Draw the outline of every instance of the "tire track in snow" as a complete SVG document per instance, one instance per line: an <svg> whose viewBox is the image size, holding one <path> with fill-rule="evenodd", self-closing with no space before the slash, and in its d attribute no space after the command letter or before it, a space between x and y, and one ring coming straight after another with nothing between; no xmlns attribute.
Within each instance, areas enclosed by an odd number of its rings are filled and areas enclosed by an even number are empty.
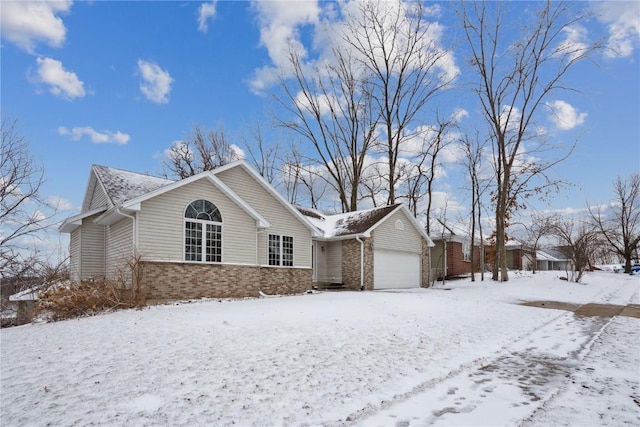
<svg viewBox="0 0 640 427"><path fill-rule="evenodd" d="M370 405L350 415L344 425L378 425L404 427L415 425L429 425L448 424L472 425L482 424L482 419L491 420L491 424L513 424L530 417L533 412L554 397L570 379L572 373L590 351L593 344L611 322L611 318L593 317L577 317L571 312L564 312L526 333L512 345L506 346L489 356L477 359L451 371L448 375L427 381L376 406ZM625 295L625 283L621 282L613 290L598 293L594 299L606 303L619 296L630 302L638 296L636 291L631 296ZM509 411L499 411L505 405L509 405Z"/></svg>

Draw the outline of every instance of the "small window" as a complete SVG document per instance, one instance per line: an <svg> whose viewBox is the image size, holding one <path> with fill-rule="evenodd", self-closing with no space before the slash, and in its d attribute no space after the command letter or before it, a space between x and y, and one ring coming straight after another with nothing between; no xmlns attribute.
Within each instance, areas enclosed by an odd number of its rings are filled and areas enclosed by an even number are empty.
<svg viewBox="0 0 640 427"><path fill-rule="evenodd" d="M403 222L399 219L395 221L395 229L398 230L404 230L404 226Z"/></svg>
<svg viewBox="0 0 640 427"><path fill-rule="evenodd" d="M294 245L292 236L283 236L270 234L268 237L268 265L275 266L287 266L289 267L294 265Z"/></svg>

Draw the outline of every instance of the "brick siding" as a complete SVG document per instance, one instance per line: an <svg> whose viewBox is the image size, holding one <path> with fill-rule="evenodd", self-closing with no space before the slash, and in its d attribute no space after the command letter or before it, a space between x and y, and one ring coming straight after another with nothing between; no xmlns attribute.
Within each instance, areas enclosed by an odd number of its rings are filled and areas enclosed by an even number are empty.
<svg viewBox="0 0 640 427"><path fill-rule="evenodd" d="M351 239L342 241L342 278L344 286L348 289L356 290L360 290L361 282L360 277L361 243L354 239ZM362 239L364 243L364 281L363 285L365 290L373 290L373 276L374 272L373 267L373 237L365 239Z"/></svg>
<svg viewBox="0 0 640 427"><path fill-rule="evenodd" d="M422 254L421 261L422 259L421 276L421 287L430 287L431 281L430 272L431 274L430 261L430 248L426 240L422 238Z"/></svg>
<svg viewBox="0 0 640 427"><path fill-rule="evenodd" d="M260 291L270 295L278 295L302 293L312 288L312 270L300 268L284 268L183 263L143 262L143 274L142 281L147 293L147 300L167 300L188 299L208 297L213 298L227 298L258 297Z"/></svg>

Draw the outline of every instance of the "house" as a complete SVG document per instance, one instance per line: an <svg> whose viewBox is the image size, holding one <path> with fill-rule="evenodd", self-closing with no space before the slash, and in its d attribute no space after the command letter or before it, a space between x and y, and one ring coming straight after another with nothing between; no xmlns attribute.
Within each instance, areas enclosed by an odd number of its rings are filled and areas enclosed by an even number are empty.
<svg viewBox="0 0 640 427"><path fill-rule="evenodd" d="M432 243L402 204L341 216L324 216L310 211L305 214L285 200L275 189L244 161L239 161L177 181L96 165L92 166L80 213L65 220L58 229L70 235L70 265L73 280L81 281L106 279L129 285L136 279L144 290L148 300L167 300L206 297L237 297L304 292L312 287L315 281L335 280L352 289L374 289L394 287L415 287L428 284L429 247ZM407 264L412 272L410 278L404 277ZM389 263L390 259L401 260L401 264ZM132 276L132 261L138 275Z"/></svg>
<svg viewBox="0 0 640 427"><path fill-rule="evenodd" d="M474 271L478 272L483 264L480 247L480 239L477 237L473 243L469 233L462 226L437 220L437 223L432 226L431 240L435 243L431 252L432 262L432 273L436 278L465 276L471 274L471 252L473 249L474 255L474 262L475 266Z"/></svg>
<svg viewBox="0 0 640 427"><path fill-rule="evenodd" d="M571 259L559 248L547 248L536 251L536 263L537 269L543 271L548 270L567 271L571 269Z"/></svg>
<svg viewBox="0 0 640 427"><path fill-rule="evenodd" d="M508 240L505 245L507 260L507 268L510 270L531 270L533 261L532 251L524 245L519 240Z"/></svg>

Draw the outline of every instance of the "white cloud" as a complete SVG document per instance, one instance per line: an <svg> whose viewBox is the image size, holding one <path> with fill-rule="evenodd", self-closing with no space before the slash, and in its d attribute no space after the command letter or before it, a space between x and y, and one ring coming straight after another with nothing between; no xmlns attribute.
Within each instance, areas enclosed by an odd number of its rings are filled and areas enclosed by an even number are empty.
<svg viewBox="0 0 640 427"><path fill-rule="evenodd" d="M97 131L91 127L74 127L70 130L65 127L59 127L58 132L60 135L69 136L74 140L79 140L84 136L88 136L93 143L99 144L110 143L122 145L127 144L130 139L130 135L118 131L114 132L106 130L101 131Z"/></svg>
<svg viewBox="0 0 640 427"><path fill-rule="evenodd" d="M605 55L612 58L622 58L631 56L634 50L640 46L640 8L637 2L633 1L606 1L601 4L600 12L598 15L600 21L608 25L608 31L609 35L607 48Z"/></svg>
<svg viewBox="0 0 640 427"><path fill-rule="evenodd" d="M250 85L254 91L259 92L277 82L278 77L283 71L290 70L289 55L290 49L296 49L304 59L306 55L306 50L300 39L299 31L303 25L312 24L317 24L319 18L320 10L317 1L295 1L291 2L275 1L254 1L252 5L257 14L260 36L260 45L266 48L273 65L260 68L255 71Z"/></svg>
<svg viewBox="0 0 640 427"><path fill-rule="evenodd" d="M67 199L57 196L51 196L47 199L47 203L58 210L63 211L68 211L76 209L72 202Z"/></svg>
<svg viewBox="0 0 640 427"><path fill-rule="evenodd" d="M55 95L69 100L76 98L84 97L86 93L84 87L84 83L80 81L77 75L73 72L65 70L61 62L50 58L43 58L37 58L38 69L37 76L33 79L37 82L46 84L50 86L50 92Z"/></svg>
<svg viewBox="0 0 640 427"><path fill-rule="evenodd" d="M168 103L168 96L171 90L171 85L174 80L167 71L161 69L156 63L145 61L140 59L138 62L138 70L142 78L140 85L140 89L147 99L153 102L160 104Z"/></svg>
<svg viewBox="0 0 640 427"><path fill-rule="evenodd" d="M575 108L567 102L561 100L557 100L552 102L548 102L546 105L551 109L552 113L549 118L556 126L558 129L565 130L569 130L579 125L583 124L587 116L587 113L581 113Z"/></svg>
<svg viewBox="0 0 640 427"><path fill-rule="evenodd" d="M234 159L242 160L246 159L246 155L244 151L238 146L234 144L231 144L230 147L231 152Z"/></svg>
<svg viewBox="0 0 640 427"><path fill-rule="evenodd" d="M213 20L216 14L216 10L217 0L215 0L208 3L202 3L198 9L198 30L206 34L208 30L208 21Z"/></svg>
<svg viewBox="0 0 640 427"><path fill-rule="evenodd" d="M69 11L73 1L3 1L0 16L0 25L2 38L12 42L25 51L32 53L38 42L43 42L53 47L60 47L64 42L66 35L66 29L63 22L57 14Z"/></svg>
<svg viewBox="0 0 640 427"><path fill-rule="evenodd" d="M574 25L562 29L565 35L565 40L557 47L557 53L563 55L568 55L572 60L578 58L586 52L589 48L586 41L587 39L587 30L583 27L578 25Z"/></svg>

